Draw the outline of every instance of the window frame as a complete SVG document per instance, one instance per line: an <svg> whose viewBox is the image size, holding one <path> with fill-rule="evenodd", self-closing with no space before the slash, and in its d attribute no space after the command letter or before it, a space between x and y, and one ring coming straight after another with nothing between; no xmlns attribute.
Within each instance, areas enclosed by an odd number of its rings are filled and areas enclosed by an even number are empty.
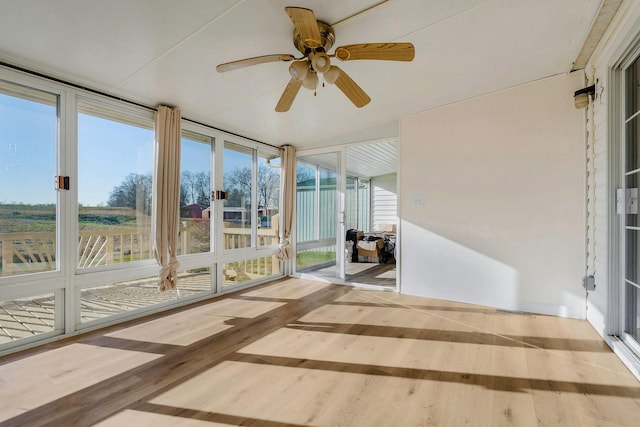
<svg viewBox="0 0 640 427"><path fill-rule="evenodd" d="M155 109L51 79L41 75L36 76L25 70L16 70L0 64L0 80L12 85L22 86L57 96L57 137L55 166L56 174L70 177L70 190L57 192L56 261L59 266L56 270L13 276L0 277L0 300L9 302L19 298L26 298L53 293L55 300L55 330L0 344L0 355L6 354L43 344L90 330L101 328L133 318L156 313L180 306L207 299L236 289L249 287L284 275L283 263L279 263L278 273L256 278L222 289L222 266L226 263L275 256L278 244L255 248L255 238L253 247L236 251L217 251L179 256L179 272L202 268L210 268L211 290L196 296L125 312L96 321L82 323L80 303L82 290L114 282L135 280L158 275L159 268L154 259L143 260L86 269L77 269L78 222L79 214L77 179L78 175L78 116L81 104L96 105L129 117L154 121ZM253 176L254 188L252 195L253 235L257 227L257 153L267 153L280 157L280 149L253 140L235 135L183 118L180 129L196 132L212 138L211 170L211 191L222 190L215 185L222 182L223 157L221 153L223 141L227 140L253 149ZM212 220L214 248L220 248L220 224ZM282 211L282 196L277 210Z"/></svg>

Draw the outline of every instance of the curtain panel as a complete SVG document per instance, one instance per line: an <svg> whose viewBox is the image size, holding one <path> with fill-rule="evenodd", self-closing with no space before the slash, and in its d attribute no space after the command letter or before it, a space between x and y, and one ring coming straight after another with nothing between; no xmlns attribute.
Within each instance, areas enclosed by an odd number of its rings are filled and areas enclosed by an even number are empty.
<svg viewBox="0 0 640 427"><path fill-rule="evenodd" d="M283 213L282 238L276 257L281 260L287 260L292 258L291 238L291 234L293 226L293 220L295 201L296 169L296 149L292 146L287 145L281 148L282 155L283 189Z"/></svg>
<svg viewBox="0 0 640 427"><path fill-rule="evenodd" d="M155 116L154 184L153 189L152 234L153 254L160 267L158 290L165 291L177 288L177 269L179 265L177 258L179 211L181 132L181 113L179 109L165 106L158 106Z"/></svg>

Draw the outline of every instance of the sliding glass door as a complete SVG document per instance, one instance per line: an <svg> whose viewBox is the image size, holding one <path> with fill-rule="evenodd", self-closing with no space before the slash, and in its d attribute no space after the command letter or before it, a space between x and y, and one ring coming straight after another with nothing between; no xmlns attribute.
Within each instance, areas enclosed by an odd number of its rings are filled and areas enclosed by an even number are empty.
<svg viewBox="0 0 640 427"><path fill-rule="evenodd" d="M624 112L625 128L625 160L624 164L625 186L625 205L624 226L625 254L623 258L626 266L624 270L624 291L622 291L624 336L625 340L636 348L640 348L640 221L638 217L638 187L640 180L640 60L638 57L625 71L625 95L626 99Z"/></svg>
<svg viewBox="0 0 640 427"><path fill-rule="evenodd" d="M305 154L298 157L297 170L296 205L296 271L304 273L312 272L322 277L344 279L344 261L345 205L345 186L344 173L341 169L341 158L342 152L327 152L329 153Z"/></svg>

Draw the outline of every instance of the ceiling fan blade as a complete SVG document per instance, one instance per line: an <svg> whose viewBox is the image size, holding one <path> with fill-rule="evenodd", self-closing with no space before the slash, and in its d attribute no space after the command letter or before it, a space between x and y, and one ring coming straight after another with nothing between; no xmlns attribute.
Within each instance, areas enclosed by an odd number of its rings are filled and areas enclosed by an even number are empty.
<svg viewBox="0 0 640 427"><path fill-rule="evenodd" d="M415 50L412 43L368 43L364 44L356 44L343 46L336 48L334 55L338 59L343 61L350 60L359 60L363 59L382 60L407 61L413 61L415 54Z"/></svg>
<svg viewBox="0 0 640 427"><path fill-rule="evenodd" d="M292 77L282 94L280 99L275 109L276 112L285 112L289 110L299 90L302 85L302 81Z"/></svg>
<svg viewBox="0 0 640 427"><path fill-rule="evenodd" d="M295 57L289 54L274 54L270 55L267 55L249 58L244 59L221 64L216 67L217 72L224 72L241 68L255 65L265 63L282 61L287 62L295 59Z"/></svg>
<svg viewBox="0 0 640 427"><path fill-rule="evenodd" d="M368 104L371 100L370 98L357 83L348 76L343 70L338 67L335 67L338 71L338 76L334 84L339 88L356 107L360 108ZM330 67L334 69L334 66Z"/></svg>
<svg viewBox="0 0 640 427"><path fill-rule="evenodd" d="M322 46L322 42L316 18L314 12L309 9L297 7L285 7L285 10L294 24L299 33L304 46L311 49L315 49Z"/></svg>

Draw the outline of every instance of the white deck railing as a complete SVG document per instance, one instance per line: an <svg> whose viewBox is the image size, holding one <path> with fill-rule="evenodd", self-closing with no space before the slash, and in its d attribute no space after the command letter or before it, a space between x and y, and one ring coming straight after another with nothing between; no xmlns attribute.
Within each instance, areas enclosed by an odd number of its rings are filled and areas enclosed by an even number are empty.
<svg viewBox="0 0 640 427"><path fill-rule="evenodd" d="M149 229L126 228L122 229L81 231L78 238L77 257L77 268L87 268L95 266L113 264L153 258L151 237ZM0 233L0 276L9 276L54 270L56 266L56 234L52 232L21 232L17 233ZM197 246L196 251L200 251L203 246L208 248L209 229L189 221L181 221L179 248L179 254L189 254ZM246 248L251 246L251 229L224 227L224 249ZM279 273L279 265L270 256L242 262L243 266L258 275L267 275ZM278 240L271 229L257 229L258 247L277 244Z"/></svg>

